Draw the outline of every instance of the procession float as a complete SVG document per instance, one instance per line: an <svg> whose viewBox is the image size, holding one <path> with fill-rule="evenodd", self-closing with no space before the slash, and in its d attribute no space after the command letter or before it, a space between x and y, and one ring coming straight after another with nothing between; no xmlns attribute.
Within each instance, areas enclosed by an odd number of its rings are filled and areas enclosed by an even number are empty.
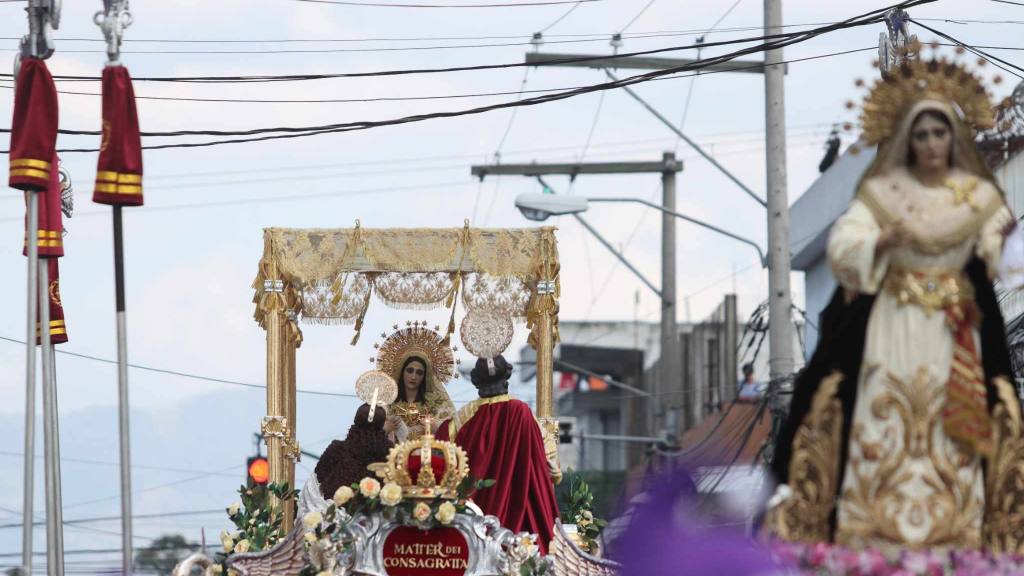
<svg viewBox="0 0 1024 576"><path fill-rule="evenodd" d="M680 518L697 508L677 505L686 489L682 471L676 474L677 489L650 488L621 538L615 564L556 520L521 531L523 515L485 513L496 486L523 486L525 475L538 487L557 481L558 465L550 460L557 430L552 413L552 349L558 333L558 261L554 229L506 230L449 229L438 230L267 230L256 288L257 320L267 332L267 413L263 422L274 485L257 525L270 525L279 536L274 545L253 553L243 544L248 513L228 511L239 530L225 535L220 559L195 556L178 568L181 575L199 562L210 572L233 571L239 574L366 574L371 575L672 573L689 552L694 573L943 574L1024 573L1024 429L997 293L1024 286L1024 236L997 181L979 153L975 138L1007 117L1010 102L993 107L983 80L965 64L914 45L869 88L860 118L860 146L877 150L846 210L829 232L827 256L839 286L821 317L818 348L796 381L790 408L775 438L771 472L777 483L758 524L759 540L703 529ZM356 391L368 404L354 425L394 440L386 455L364 466L368 474L341 482L327 474L298 491L290 490L299 450L294 437L295 354L302 337L297 321L355 325L356 341L372 296L396 307L452 309L447 331L414 322L387 335ZM506 401L508 365L500 355L509 344L515 320L525 320L537 357L537 409L530 422L540 436L527 473L473 474L486 455L464 437L470 421ZM456 302L462 302L461 341L479 359L471 376L481 398L455 413L441 387L452 369L451 339L456 327ZM533 511L551 508L530 489L513 501ZM378 404L394 406L391 414L377 416ZM551 477L535 478L546 463Z"/></svg>
<svg viewBox="0 0 1024 576"><path fill-rule="evenodd" d="M254 287L255 319L267 333L267 409L261 425L268 452L269 480L267 487L242 488L242 503L227 510L237 529L221 535L224 552L213 556L195 554L177 567L175 574L189 574L196 566L211 574L229 571L242 575L356 574L385 575L613 574L617 565L582 548L590 544L555 521L540 542L536 533L510 530L496 516L484 514L472 499L475 492L521 482L513 477L475 478L466 449L433 433L444 423L443 437L469 422L474 415L464 408L455 414L443 385L455 372L453 337L458 303L465 311L459 330L464 348L480 358L487 377L511 340L515 322L526 322L530 343L537 351L537 402L529 423L544 446L539 454L548 486L558 479L557 424L552 416L552 352L558 329L559 263L554 229L487 230L468 227L448 229L365 229L358 223L353 229L267 229ZM295 435L296 361L303 337L300 322L354 327L353 345L358 343L373 295L390 307L419 310L444 308L452 310L446 331L415 321L399 327L375 347L374 368L356 382L357 394L366 402L352 429L378 430L391 447L381 460L361 469L359 481L338 483L334 473L315 474L301 491L294 489L294 466L302 454ZM421 399L401 397L407 368L420 381ZM478 414L508 395L486 396L481 387L481 400L466 407ZM388 407L388 433L381 422L382 406Z"/></svg>

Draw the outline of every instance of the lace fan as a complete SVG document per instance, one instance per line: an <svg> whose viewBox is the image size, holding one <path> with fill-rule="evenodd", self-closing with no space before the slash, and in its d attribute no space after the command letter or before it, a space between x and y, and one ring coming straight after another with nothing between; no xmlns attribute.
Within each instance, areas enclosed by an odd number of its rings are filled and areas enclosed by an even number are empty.
<svg viewBox="0 0 1024 576"><path fill-rule="evenodd" d="M377 370L371 370L361 375L357 380L355 386L357 396L365 402L370 404L370 410L367 421L373 422L376 406L380 404L386 406L391 404L397 399L398 391L397 384L391 376L384 372Z"/></svg>

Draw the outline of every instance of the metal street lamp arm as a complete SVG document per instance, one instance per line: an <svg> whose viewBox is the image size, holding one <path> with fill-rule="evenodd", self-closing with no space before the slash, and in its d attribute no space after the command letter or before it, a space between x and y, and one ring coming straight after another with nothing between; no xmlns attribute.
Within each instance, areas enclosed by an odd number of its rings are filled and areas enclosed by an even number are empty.
<svg viewBox="0 0 1024 576"><path fill-rule="evenodd" d="M622 253L617 250L586 221L578 214L571 214L575 219L600 242L610 251L651 290L660 298L663 299L661 291L657 288L638 270L628 261Z"/></svg>
<svg viewBox="0 0 1024 576"><path fill-rule="evenodd" d="M751 240L742 237L712 225L677 212L673 211L653 202L637 198L617 197L606 197L594 198L590 197L587 202L628 202L639 203L679 218L729 237L751 246L757 251L762 267L768 266L766 256L759 245Z"/></svg>
<svg viewBox="0 0 1024 576"><path fill-rule="evenodd" d="M628 86L623 86L622 88L678 136L685 141L701 155L752 198L756 201L763 207L767 207L767 203L711 156L704 151L698 144L689 138L671 121L664 116L644 100L634 91ZM606 75L614 81L620 80L605 68Z"/></svg>

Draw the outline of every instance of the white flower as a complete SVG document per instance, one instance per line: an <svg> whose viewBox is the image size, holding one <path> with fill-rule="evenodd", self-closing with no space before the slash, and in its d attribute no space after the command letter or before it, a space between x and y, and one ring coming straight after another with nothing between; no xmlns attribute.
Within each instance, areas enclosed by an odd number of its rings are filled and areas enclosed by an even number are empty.
<svg viewBox="0 0 1024 576"><path fill-rule="evenodd" d="M304 516L302 521L304 526L307 530L311 530L318 526L322 520L322 513L315 511L311 511Z"/></svg>
<svg viewBox="0 0 1024 576"><path fill-rule="evenodd" d="M397 483L389 482L381 489L379 494L381 502L387 506L396 506L402 499L402 488Z"/></svg>
<svg viewBox="0 0 1024 576"><path fill-rule="evenodd" d="M359 488L361 493L364 497L371 498L377 497L381 489L381 485L375 478L365 477L359 482Z"/></svg>
<svg viewBox="0 0 1024 576"><path fill-rule="evenodd" d="M304 539L309 543L312 544L316 542L317 540L316 534L312 532L308 532L304 535Z"/></svg>
<svg viewBox="0 0 1024 576"><path fill-rule="evenodd" d="M790 498L793 494L792 489L786 484L780 484L773 495L769 500L767 504L768 509L772 509L778 506Z"/></svg>
<svg viewBox="0 0 1024 576"><path fill-rule="evenodd" d="M577 516L577 525L583 528L588 527L591 523L591 521L581 517Z"/></svg>
<svg viewBox="0 0 1024 576"><path fill-rule="evenodd" d="M212 564L207 568L205 572L205 576L215 576L223 572L223 567L219 564Z"/></svg>
<svg viewBox="0 0 1024 576"><path fill-rule="evenodd" d="M440 523L448 526L454 519L456 511L455 506L450 502L443 502L438 508L438 510L435 516Z"/></svg>
<svg viewBox="0 0 1024 576"><path fill-rule="evenodd" d="M429 506L422 502L416 504L413 510L413 516L417 521L422 522L426 521L431 515L431 510Z"/></svg>
<svg viewBox="0 0 1024 576"><path fill-rule="evenodd" d="M232 536L226 531L221 531L220 536L221 541L225 552L229 553L233 550L234 546L234 540Z"/></svg>
<svg viewBox="0 0 1024 576"><path fill-rule="evenodd" d="M335 492L333 496L333 502L337 507L341 507L354 497L354 491L348 486L340 486Z"/></svg>
<svg viewBox="0 0 1024 576"><path fill-rule="evenodd" d="M227 508L227 512L229 517L238 514L240 507L240 503L233 503Z"/></svg>
<svg viewBox="0 0 1024 576"><path fill-rule="evenodd" d="M235 553L243 553L249 551L250 547L250 543L248 539L242 539L235 545L234 550Z"/></svg>
<svg viewBox="0 0 1024 576"><path fill-rule="evenodd" d="M586 510L582 512L582 517L588 521L592 521L593 520L593 516L591 511L587 510Z"/></svg>

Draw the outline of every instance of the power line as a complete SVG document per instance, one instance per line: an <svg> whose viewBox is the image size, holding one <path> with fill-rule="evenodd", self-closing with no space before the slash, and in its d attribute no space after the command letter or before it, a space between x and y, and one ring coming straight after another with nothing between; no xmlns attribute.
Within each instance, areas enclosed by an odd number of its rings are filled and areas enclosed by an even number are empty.
<svg viewBox="0 0 1024 576"><path fill-rule="evenodd" d="M187 209L222 207L302 200L351 196L372 193L379 193L414 190L422 190L436 188L453 188L473 184L464 180L456 181L433 184L425 184L400 187L388 187L380 188L294 195L251 198L200 203L188 203L152 206L144 206L133 209L133 214L146 214L152 212ZM109 211L97 210L74 214L76 218L98 216L109 213ZM23 222L24 218L18 217L0 218L0 223L9 222ZM308 391L307 393L330 394L325 392L316 392Z"/></svg>
<svg viewBox="0 0 1024 576"><path fill-rule="evenodd" d="M141 519L146 519L176 517L204 515L219 514L225 514L225 508L218 509L179 511L132 515L132 520ZM88 523L114 521L122 519L120 515L115 516L93 517L64 520L64 525L71 525ZM16 523L0 524L0 529L18 528L22 527L22 522ZM45 524L45 520L33 520L33 526ZM10 555L0 553L0 557Z"/></svg>
<svg viewBox="0 0 1024 576"><path fill-rule="evenodd" d="M343 0L292 0L300 2L328 4L350 6L398 8L497 8L520 7L543 6L568 4L576 2L599 2L603 0L549 0L537 2L517 2L493 4L423 4L401 3L366 2Z"/></svg>
<svg viewBox="0 0 1024 576"><path fill-rule="evenodd" d="M441 68L398 69L360 72L320 74L278 75L145 77L135 77L132 81L220 83L235 83L297 81L442 73L474 71L543 66L554 66L591 61L594 57L583 56L537 63L518 62ZM762 42L764 44L736 53L726 54L715 59L713 63L726 62L738 56L801 42L832 31L878 23L882 21L882 13L893 7L907 8L921 4L930 3L938 0L907 0L901 4L870 12L842 21L803 31L763 35L713 42L675 46L601 56L600 59L616 59L703 48ZM56 75L55 80L76 81L98 81L99 76ZM12 74L2 73L0 77L14 78ZM796 41L776 46L775 42L785 42L789 40Z"/></svg>
<svg viewBox="0 0 1024 576"><path fill-rule="evenodd" d="M577 1L576 3L560 16L558 17L552 22L545 27L540 30L539 33L542 34L562 21L577 9L582 3L581 1Z"/></svg>
<svg viewBox="0 0 1024 576"><path fill-rule="evenodd" d="M619 33L620 34L624 32L634 23L654 4L656 0L649 0L647 4L621 29Z"/></svg>
<svg viewBox="0 0 1024 576"><path fill-rule="evenodd" d="M194 474L200 472L199 470L164 467L132 464L131 469L150 470L168 472ZM61 462L68 462L99 465L110 466L120 466L120 462L113 462L61 456ZM23 452L4 451L0 451L0 455L14 457L23 457ZM238 477L236 474L229 474L225 473L224 476ZM42 459L43 455L36 455L35 459ZM17 511L18 515L22 512Z"/></svg>
<svg viewBox="0 0 1024 576"><path fill-rule="evenodd" d="M374 128L420 122L427 120L479 114L499 109L538 105L596 91L608 90L645 82L689 77L694 74L677 74L669 76L675 71L694 69L694 64L602 83L568 91L456 111L430 113L379 121L361 121L319 126L263 128L239 131L198 130L188 131L142 133L151 137L161 137L203 135L244 135L286 132L249 138L237 138L200 142L145 145L142 149L192 148L283 139L302 138L319 135L365 130ZM874 50L873 46L790 60L784 63L792 63ZM98 148L64 148L56 151L64 153L97 152ZM63 130L59 133L70 135L100 135L97 131ZM724 62L739 55L726 55ZM703 74L717 73L711 70ZM0 153L8 153L8 150L0 150ZM1 128L0 132L9 131Z"/></svg>
<svg viewBox="0 0 1024 576"><path fill-rule="evenodd" d="M258 389L266 389L266 384L256 384L200 375L173 370L152 367L135 364L128 364L129 367L140 370L198 380ZM104 363L116 365L118 361L80 353L72 352L60 349L55 349L57 353ZM359 397L354 394L337 393L322 391L296 389L296 393L324 396L355 398ZM22 345L26 342L17 339L0 336L0 340Z"/></svg>
<svg viewBox="0 0 1024 576"><path fill-rule="evenodd" d="M532 45L528 41L476 44L434 45L398 47L352 48L310 48L288 49L255 49L249 50L243 49L221 50L122 50L120 54L145 55L149 54L208 55L257 54L277 55L286 54L351 53L406 52L464 49L499 48ZM553 40L547 43L554 44L572 44L602 42L603 38L587 38L585 39ZM85 54L90 53L105 54L107 50L71 49L62 49L59 53L78 53ZM657 38L662 36L643 36L636 39Z"/></svg>

